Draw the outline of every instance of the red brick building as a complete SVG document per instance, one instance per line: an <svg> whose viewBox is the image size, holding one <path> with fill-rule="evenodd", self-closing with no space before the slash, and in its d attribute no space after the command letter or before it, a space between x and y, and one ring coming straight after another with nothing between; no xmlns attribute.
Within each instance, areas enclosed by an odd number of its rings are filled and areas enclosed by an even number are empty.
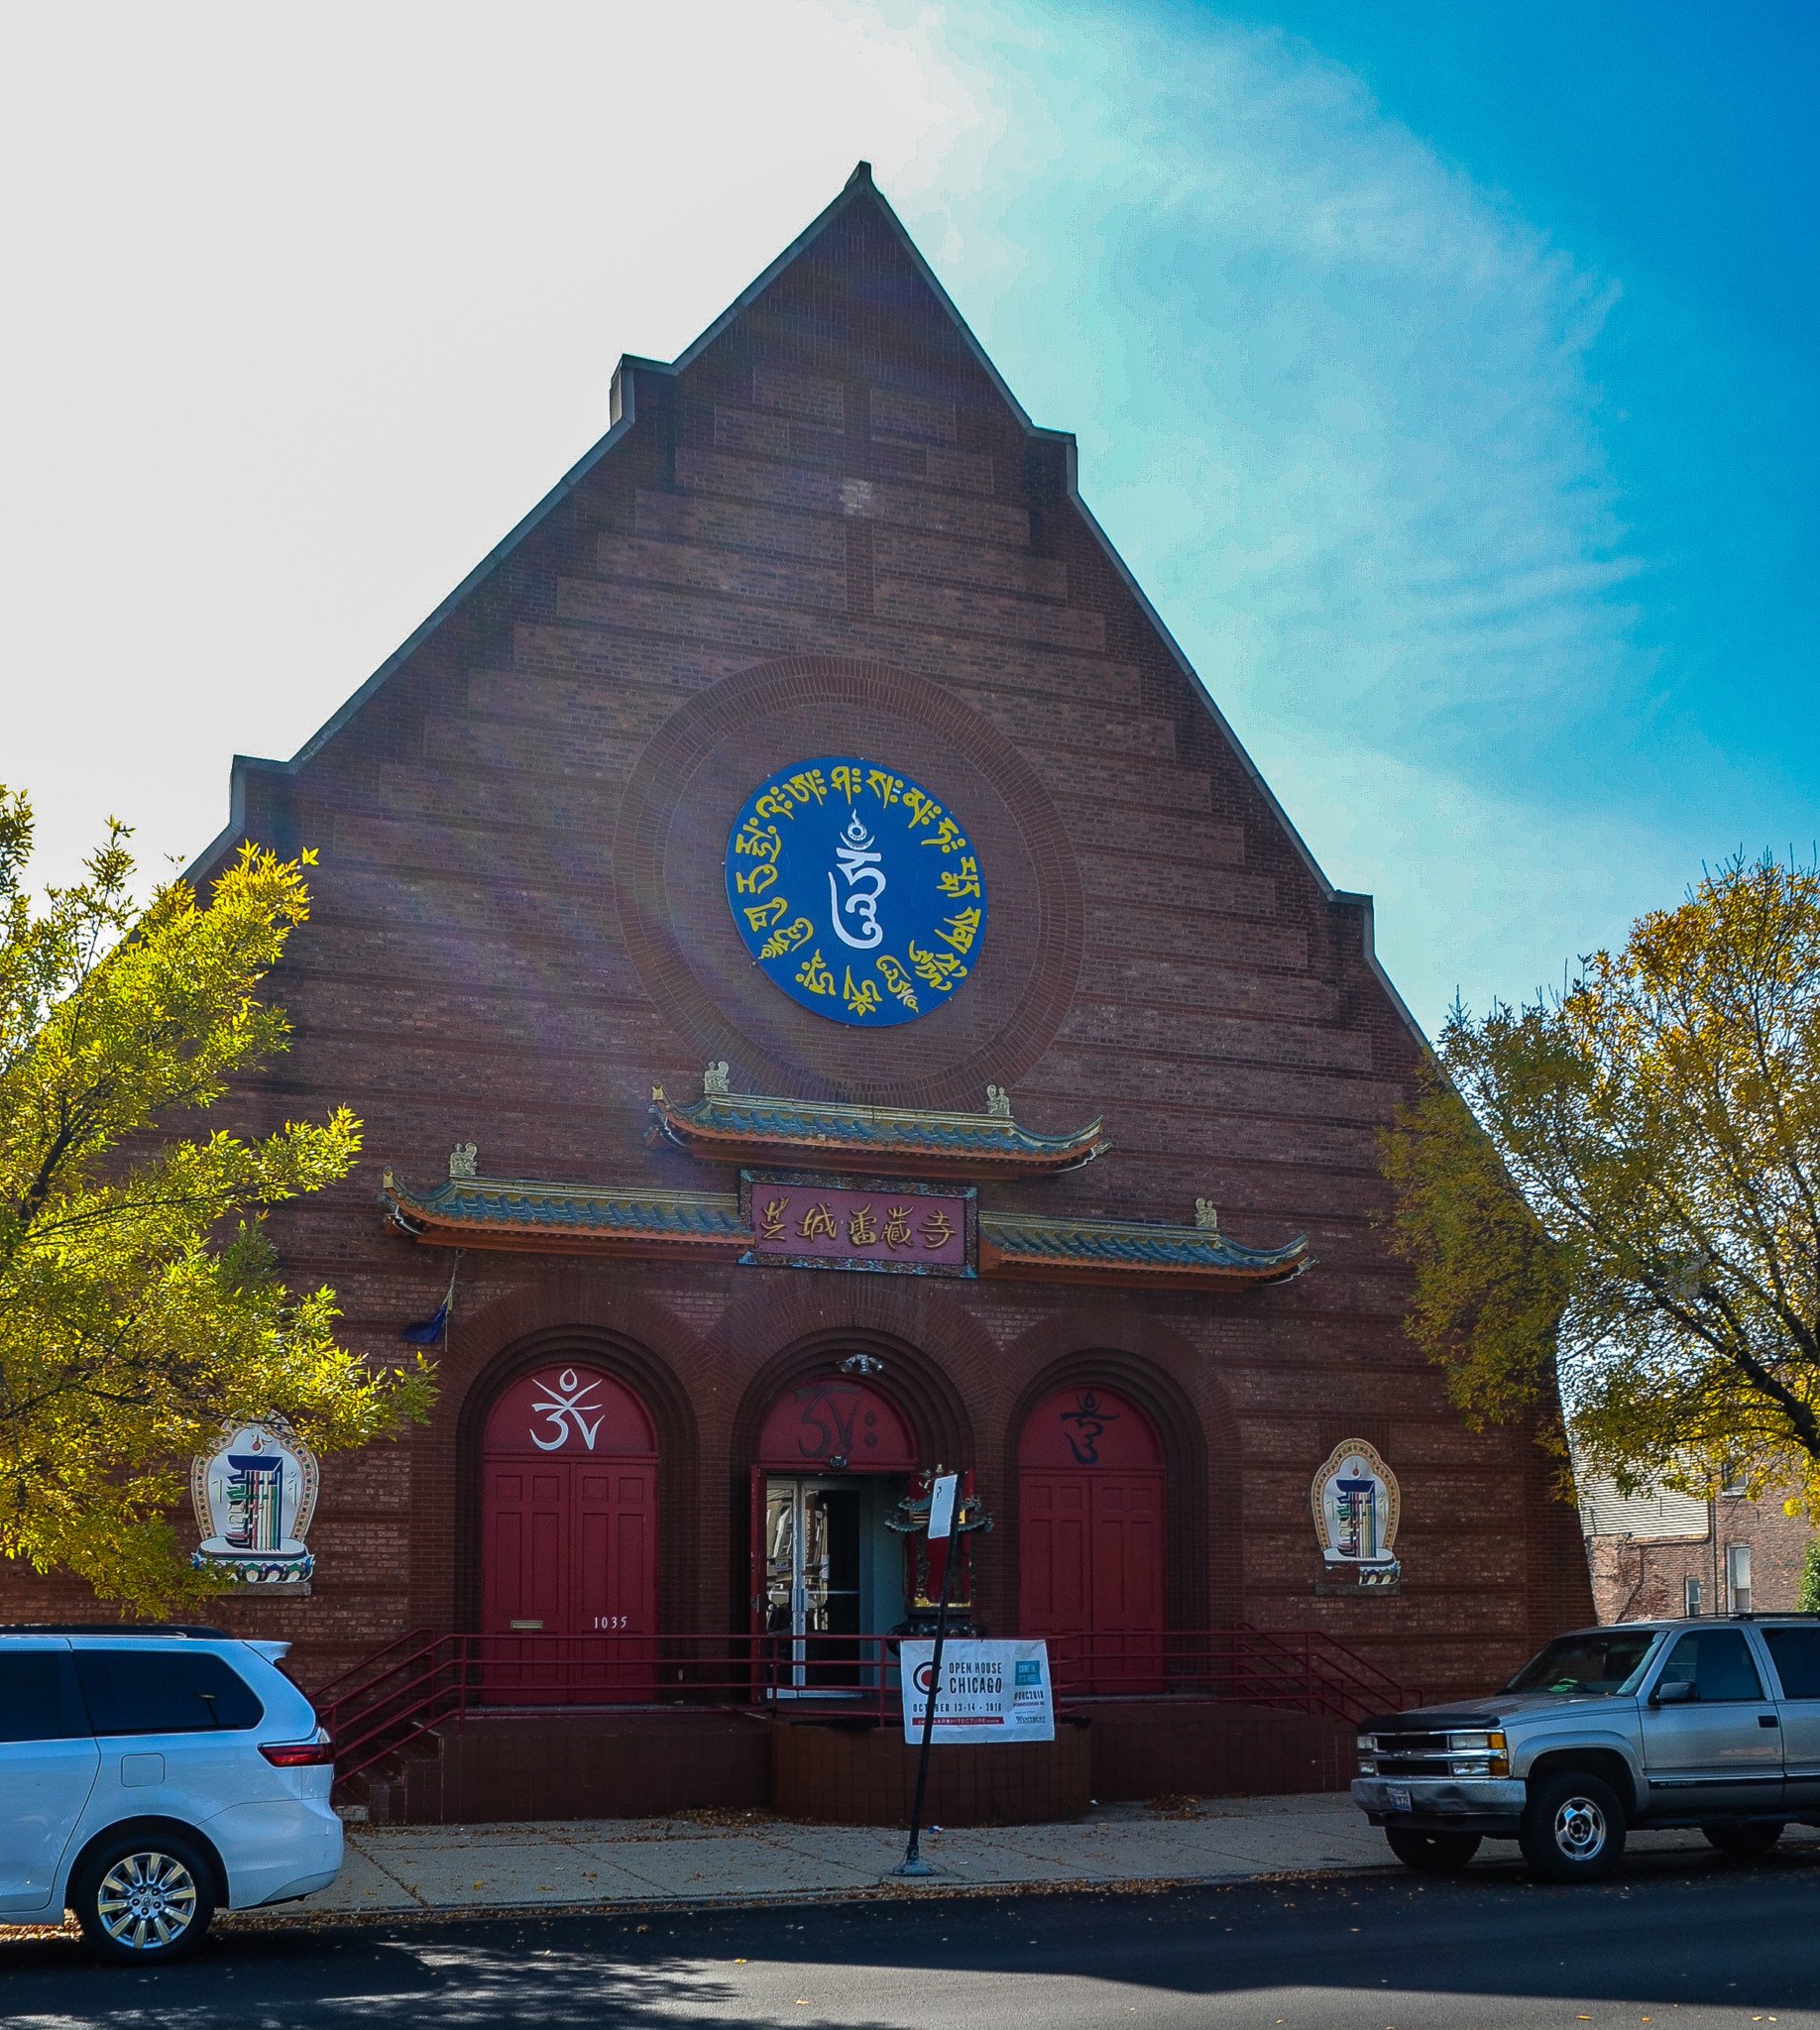
<svg viewBox="0 0 1820 2030"><path fill-rule="evenodd" d="M1775 1488L1754 1500L1743 1482L1718 1490L1705 1501L1657 1489L1625 1498L1605 1476L1580 1474L1578 1492L1594 1603L1600 1622L1611 1623L1667 1616L1788 1612L1797 1608L1814 1527L1805 1516L1786 1514L1784 1505L1793 1488Z"/></svg>
<svg viewBox="0 0 1820 2030"><path fill-rule="evenodd" d="M434 1311L462 1249L434 1420L398 1444L324 1460L309 1597L225 1603L237 1626L293 1639L298 1677L313 1684L409 1630L575 1635L605 1624L680 1638L800 1625L880 1630L903 1616L901 1539L884 1528L914 1470L966 1466L993 1531L972 1537L975 1616L992 1633L1317 1631L1429 1694L1493 1683L1551 1632L1592 1618L1580 1533L1525 1432L1467 1433L1399 1323L1408 1286L1371 1223L1382 1197L1372 1138L1409 1084L1420 1038L1373 955L1370 899L1331 888L1078 495L1074 439L1030 424L862 169L813 226L673 365L627 357L614 376L609 433L291 762L235 761L230 825L192 872L206 880L244 840L320 851L312 917L272 981L296 1038L238 1108L249 1130L348 1103L366 1123L358 1174L276 1222L289 1281L337 1288L351 1343L392 1358L400 1325ZM1400 1584L1330 1584L1309 1511L1310 1481L1335 1446L1371 1445L1398 1481Z"/></svg>

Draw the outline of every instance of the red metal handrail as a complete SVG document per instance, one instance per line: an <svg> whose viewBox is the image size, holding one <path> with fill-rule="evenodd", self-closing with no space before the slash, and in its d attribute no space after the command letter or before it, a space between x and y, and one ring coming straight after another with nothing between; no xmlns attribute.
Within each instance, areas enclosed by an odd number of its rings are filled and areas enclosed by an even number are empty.
<svg viewBox="0 0 1820 2030"><path fill-rule="evenodd" d="M417 1647L436 1639L436 1632L432 1627L423 1626L407 1632L315 1687L310 1696L320 1709L350 1695L353 1688L348 1682L363 1673L373 1671L396 1652L408 1647Z"/></svg>
<svg viewBox="0 0 1820 2030"><path fill-rule="evenodd" d="M316 1703L335 1740L338 1781L360 1774L449 1718L463 1729L470 1709L553 1712L581 1707L670 1712L744 1709L838 1712L882 1723L902 1721L896 1637L881 1635L598 1635L436 1634L420 1629L400 1637L316 1690ZM1057 1703L1069 1707L1109 1699L1176 1699L1269 1705L1344 1721L1420 1702L1416 1693L1321 1631L1264 1631L1245 1627L1213 1631L1142 1631L1051 1636L1048 1646Z"/></svg>

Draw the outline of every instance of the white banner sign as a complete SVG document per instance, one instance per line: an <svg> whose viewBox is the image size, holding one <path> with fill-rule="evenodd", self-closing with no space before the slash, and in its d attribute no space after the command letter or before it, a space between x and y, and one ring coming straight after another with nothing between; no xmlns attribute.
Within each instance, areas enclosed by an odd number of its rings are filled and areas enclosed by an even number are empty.
<svg viewBox="0 0 1820 2030"><path fill-rule="evenodd" d="M1043 1640L989 1640L963 1638L945 1642L942 1661L942 1685L936 1700L932 1740L935 1745L1002 1741L1048 1742L1054 1739L1053 1701L1047 1647ZM934 1646L933 1640L904 1640L900 1646L904 1691L905 1738L912 1746L921 1744L930 1688Z"/></svg>

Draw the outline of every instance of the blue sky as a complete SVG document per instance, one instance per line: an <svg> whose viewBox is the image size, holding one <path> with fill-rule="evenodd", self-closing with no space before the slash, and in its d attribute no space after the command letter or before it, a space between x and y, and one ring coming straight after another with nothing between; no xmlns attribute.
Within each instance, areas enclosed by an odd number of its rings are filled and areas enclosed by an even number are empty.
<svg viewBox="0 0 1820 2030"><path fill-rule="evenodd" d="M1267 9L781 0L701 8L688 96L647 88L675 71L675 43L648 10L605 6L359 8L329 2L305 19L203 4L156 19L125 6L10 15L0 34L0 265L19 314L0 335L0 590L9 610L5 776L38 792L47 877L66 873L110 808L136 822L150 861L186 860L222 823L230 753L290 753L604 427L608 375L619 351L673 354L796 233L863 155L1034 417L1080 434L1082 488L1336 884L1377 894L1380 953L1430 1030L1452 997L1522 996L1735 848L1810 851L1820 824L1815 656L1804 605L1816 541L1815 9L1296 4Z"/></svg>

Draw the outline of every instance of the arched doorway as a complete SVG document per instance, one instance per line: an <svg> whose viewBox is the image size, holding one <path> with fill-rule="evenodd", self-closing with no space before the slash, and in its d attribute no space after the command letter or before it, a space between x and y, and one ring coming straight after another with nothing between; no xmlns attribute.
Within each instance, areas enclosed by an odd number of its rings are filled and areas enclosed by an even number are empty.
<svg viewBox="0 0 1820 2030"><path fill-rule="evenodd" d="M651 1421L640 1400L618 1379L592 1366L551 1364L534 1369L508 1388L490 1412L483 1440L482 1592L488 1697L538 1703L635 1696L649 1673L656 1623L656 1441Z"/></svg>
<svg viewBox="0 0 1820 2030"><path fill-rule="evenodd" d="M894 1402L877 1386L837 1373L797 1383L774 1400L765 1417L751 1474L752 1632L775 1638L776 1691L782 1696L837 1696L864 1682L862 1640L896 1625L904 1615L902 1538L886 1528L918 1460L909 1423Z"/></svg>
<svg viewBox="0 0 1820 2030"><path fill-rule="evenodd" d="M1110 1674L1122 1689L1141 1689L1137 1680L1158 1677L1165 1622L1165 1476L1162 1445L1153 1423L1134 1402L1108 1387L1073 1386L1050 1396L1030 1414L1020 1440L1020 1626L1024 1635L1071 1639L1072 1661L1098 1685Z"/></svg>

